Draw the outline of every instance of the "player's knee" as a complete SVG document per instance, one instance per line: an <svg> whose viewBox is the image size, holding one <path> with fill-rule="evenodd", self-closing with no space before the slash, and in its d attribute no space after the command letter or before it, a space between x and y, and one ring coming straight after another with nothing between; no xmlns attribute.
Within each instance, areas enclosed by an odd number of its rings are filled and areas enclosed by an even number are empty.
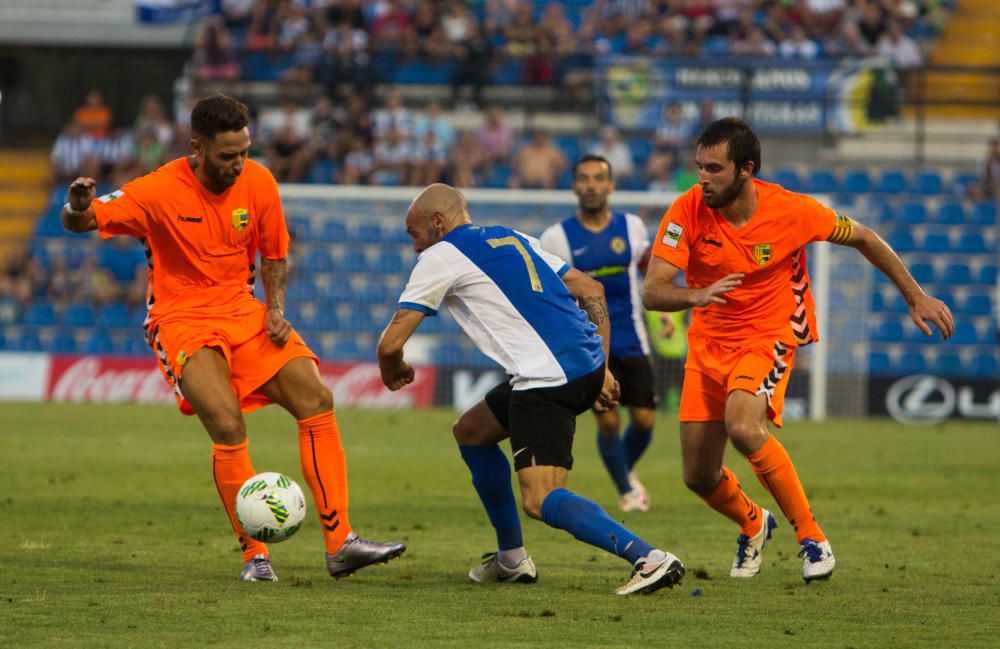
<svg viewBox="0 0 1000 649"><path fill-rule="evenodd" d="M718 483L718 475L712 476L703 471L695 469L685 469L683 473L683 480L688 489L700 496L706 496L712 492L716 487Z"/></svg>
<svg viewBox="0 0 1000 649"><path fill-rule="evenodd" d="M527 494L522 492L522 508L525 514L530 517L537 520L541 520L542 516L541 510L544 498L535 497L533 494Z"/></svg>
<svg viewBox="0 0 1000 649"><path fill-rule="evenodd" d="M766 427L762 426L757 422L746 420L735 420L726 422L727 432L735 448L743 455L748 455L757 451L766 439L769 433Z"/></svg>
<svg viewBox="0 0 1000 649"><path fill-rule="evenodd" d="M321 384L318 389L314 391L313 399L314 405L314 409L317 414L328 412L334 408L334 401L332 391L325 385Z"/></svg>
<svg viewBox="0 0 1000 649"><path fill-rule="evenodd" d="M456 442L460 445L479 445L482 441L480 431L469 422L467 418L463 416L453 424L452 432Z"/></svg>
<svg viewBox="0 0 1000 649"><path fill-rule="evenodd" d="M231 445L241 444L246 438L245 425L242 415L238 410L230 412L224 412L214 413L211 417L204 418L204 422L213 441L218 444Z"/></svg>

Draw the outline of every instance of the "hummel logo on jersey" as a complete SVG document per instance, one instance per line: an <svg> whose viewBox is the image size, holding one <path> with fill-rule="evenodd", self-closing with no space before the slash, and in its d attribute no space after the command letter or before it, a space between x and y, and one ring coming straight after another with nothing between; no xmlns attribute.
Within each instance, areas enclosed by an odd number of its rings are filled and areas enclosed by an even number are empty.
<svg viewBox="0 0 1000 649"><path fill-rule="evenodd" d="M753 380L754 377L746 375L741 375L736 377L737 380Z"/></svg>
<svg viewBox="0 0 1000 649"><path fill-rule="evenodd" d="M198 216L198 217L189 216L185 216L179 215L177 219L181 222L201 223L203 221L203 217Z"/></svg>
<svg viewBox="0 0 1000 649"><path fill-rule="evenodd" d="M709 245L715 246L721 248L722 246L722 242L715 240L705 236L703 238L703 242Z"/></svg>

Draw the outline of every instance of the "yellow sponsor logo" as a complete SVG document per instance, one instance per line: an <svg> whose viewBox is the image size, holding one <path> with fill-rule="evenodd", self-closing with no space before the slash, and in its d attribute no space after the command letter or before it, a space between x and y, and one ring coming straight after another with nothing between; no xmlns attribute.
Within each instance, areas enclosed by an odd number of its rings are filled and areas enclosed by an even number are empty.
<svg viewBox="0 0 1000 649"><path fill-rule="evenodd" d="M177 356L176 360L176 364L181 367L183 367L187 363L190 358L188 354L184 351L180 351Z"/></svg>
<svg viewBox="0 0 1000 649"><path fill-rule="evenodd" d="M248 210L243 208L239 208L232 211L232 225L238 232L242 232L246 228L249 223L249 217Z"/></svg>
<svg viewBox="0 0 1000 649"><path fill-rule="evenodd" d="M761 266L765 266L772 257L772 250L770 244L755 244L752 253L754 259Z"/></svg>

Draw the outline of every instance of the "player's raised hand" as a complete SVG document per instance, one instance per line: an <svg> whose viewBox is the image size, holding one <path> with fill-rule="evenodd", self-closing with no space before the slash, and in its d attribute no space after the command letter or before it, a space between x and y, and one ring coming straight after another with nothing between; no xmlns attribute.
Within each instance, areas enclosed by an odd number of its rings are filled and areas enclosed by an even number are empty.
<svg viewBox="0 0 1000 649"><path fill-rule="evenodd" d="M954 332L954 318L949 308L944 302L922 292L908 308L913 321L921 330L925 334L929 336L933 334L928 322L933 323L941 333L944 339L950 338Z"/></svg>
<svg viewBox="0 0 1000 649"><path fill-rule="evenodd" d="M286 320L281 312L275 308L269 308L265 317L265 329L270 340L273 344L279 347L283 347L288 342L292 329L291 324Z"/></svg>
<svg viewBox="0 0 1000 649"><path fill-rule="evenodd" d="M613 375L610 370L606 369L604 383L601 393L594 405L595 412L605 412L616 406L620 397L620 387L618 382Z"/></svg>
<svg viewBox="0 0 1000 649"><path fill-rule="evenodd" d="M415 377L415 370L407 361L401 361L393 367L381 367L380 370L382 380L385 386L391 391L396 391L413 382Z"/></svg>
<svg viewBox="0 0 1000 649"><path fill-rule="evenodd" d="M73 210L80 211L85 211L96 196L96 181L88 177L79 177L70 184L68 195L70 206Z"/></svg>
<svg viewBox="0 0 1000 649"><path fill-rule="evenodd" d="M693 306L698 307L702 307L712 304L725 304L727 301L720 296L726 293L741 285L744 274L738 273L725 276L706 287L696 290L694 294Z"/></svg>

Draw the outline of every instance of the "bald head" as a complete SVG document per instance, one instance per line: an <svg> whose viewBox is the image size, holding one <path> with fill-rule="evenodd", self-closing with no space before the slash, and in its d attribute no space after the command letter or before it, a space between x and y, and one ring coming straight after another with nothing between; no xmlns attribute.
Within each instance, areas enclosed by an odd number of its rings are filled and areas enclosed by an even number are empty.
<svg viewBox="0 0 1000 649"><path fill-rule="evenodd" d="M471 222L465 197L457 189L442 183L435 183L424 189L411 203L406 218L407 230L414 242L414 248L418 253L435 244L448 233L457 227Z"/></svg>

